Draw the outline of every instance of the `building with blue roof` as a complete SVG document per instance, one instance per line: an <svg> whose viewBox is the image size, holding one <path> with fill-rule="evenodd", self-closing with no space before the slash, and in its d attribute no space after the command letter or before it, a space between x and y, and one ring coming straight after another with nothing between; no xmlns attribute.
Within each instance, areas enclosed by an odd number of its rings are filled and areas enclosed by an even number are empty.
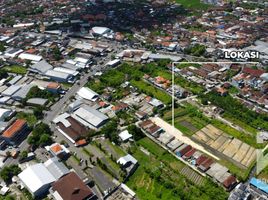
<svg viewBox="0 0 268 200"><path fill-rule="evenodd" d="M257 179L253 177L250 181L250 184L260 190L266 193L267 195L268 193L268 184L263 181L259 179Z"/></svg>

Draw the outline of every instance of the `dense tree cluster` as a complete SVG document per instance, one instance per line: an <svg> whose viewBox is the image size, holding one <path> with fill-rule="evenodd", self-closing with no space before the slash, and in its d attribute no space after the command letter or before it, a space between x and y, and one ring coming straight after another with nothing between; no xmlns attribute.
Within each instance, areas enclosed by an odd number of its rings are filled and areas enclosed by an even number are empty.
<svg viewBox="0 0 268 200"><path fill-rule="evenodd" d="M190 54L194 56L200 56L204 55L204 54L206 51L206 47L204 45L196 44L192 46L191 46L188 48L187 48L184 50L186 54Z"/></svg>
<svg viewBox="0 0 268 200"><path fill-rule="evenodd" d="M257 129L263 129L267 131L268 129L268 122L267 124L268 119L268 115L257 113L256 112L249 109L240 102L229 95L223 97L217 94L217 92L213 91L212 92L205 94L201 95L202 102L207 101L208 101L217 106L225 110L224 116L225 114L227 117L234 118L243 122Z"/></svg>
<svg viewBox="0 0 268 200"><path fill-rule="evenodd" d="M18 165L9 165L11 166L7 166L2 169L0 173L1 178L6 182L7 182L11 181L12 177L18 175L21 171L21 170Z"/></svg>
<svg viewBox="0 0 268 200"><path fill-rule="evenodd" d="M55 101L54 100L57 96L57 95L50 92L46 90L42 90L36 86L35 86L31 88L26 97L26 99L35 98L42 98L47 99L51 101Z"/></svg>
<svg viewBox="0 0 268 200"><path fill-rule="evenodd" d="M48 125L43 123L38 123L34 128L32 132L32 136L31 134L28 139L28 143L36 147L40 146L42 147L51 143L52 143L52 139L51 137L52 133Z"/></svg>

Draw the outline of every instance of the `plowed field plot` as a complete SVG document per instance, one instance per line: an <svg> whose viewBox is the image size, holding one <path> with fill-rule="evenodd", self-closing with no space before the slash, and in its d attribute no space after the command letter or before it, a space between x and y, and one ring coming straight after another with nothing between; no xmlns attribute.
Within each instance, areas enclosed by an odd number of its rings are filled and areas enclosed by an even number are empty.
<svg viewBox="0 0 268 200"><path fill-rule="evenodd" d="M203 181L203 177L196 172L192 170L192 169L187 166L186 166L181 170L181 174L188 178L190 180L197 185L202 185L204 180Z"/></svg>
<svg viewBox="0 0 268 200"><path fill-rule="evenodd" d="M214 150L219 152L233 160L235 165L237 163L245 167L249 167L256 158L256 153L255 149L247 144L242 142L242 141L232 137L228 135L222 131L209 124L205 127L197 132L196 133L193 137L194 138L200 141L200 142L210 146Z"/></svg>

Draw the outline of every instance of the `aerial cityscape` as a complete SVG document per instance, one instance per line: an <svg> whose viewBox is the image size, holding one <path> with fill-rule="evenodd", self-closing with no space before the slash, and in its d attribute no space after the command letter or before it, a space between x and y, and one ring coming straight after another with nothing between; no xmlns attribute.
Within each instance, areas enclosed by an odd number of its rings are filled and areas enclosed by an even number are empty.
<svg viewBox="0 0 268 200"><path fill-rule="evenodd" d="M0 200L185 200L268 200L268 0L63 0L0 0Z"/></svg>

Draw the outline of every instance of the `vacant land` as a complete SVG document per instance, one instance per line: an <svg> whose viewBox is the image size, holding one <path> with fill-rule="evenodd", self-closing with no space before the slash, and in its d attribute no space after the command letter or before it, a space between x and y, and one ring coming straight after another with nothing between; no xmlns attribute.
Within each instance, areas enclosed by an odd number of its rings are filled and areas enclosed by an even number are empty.
<svg viewBox="0 0 268 200"><path fill-rule="evenodd" d="M226 199L227 195L221 187L217 186L210 181L202 177L191 169L185 168L184 164L178 160L172 155L163 149L148 138L143 138L137 142L138 146L133 151L133 155L138 161L140 165L136 171L127 182L127 185L136 192L138 197L142 199L152 200L159 199L165 200L190 199ZM150 156L144 153L140 150L140 146L146 149L150 152ZM191 180L198 181L201 185L194 184ZM185 177L189 175L189 179Z"/></svg>
<svg viewBox="0 0 268 200"><path fill-rule="evenodd" d="M132 80L131 83L133 86L137 87L140 91L141 92L153 97L161 101L165 104L170 104L172 100L171 96L163 91L160 90L150 84L143 81L142 80L138 81Z"/></svg>
<svg viewBox="0 0 268 200"><path fill-rule="evenodd" d="M208 124L208 122L206 118L198 113L199 111L189 105L188 104L186 108L180 107L175 109L174 114L174 124L176 128L186 135L190 136L194 134L197 131L201 129ZM170 123L172 122L172 111L169 111L164 114L164 120Z"/></svg>
<svg viewBox="0 0 268 200"><path fill-rule="evenodd" d="M27 69L25 67L17 65L14 65L10 66L6 66L2 69L8 72L9 73L21 74L25 74L27 73Z"/></svg>

